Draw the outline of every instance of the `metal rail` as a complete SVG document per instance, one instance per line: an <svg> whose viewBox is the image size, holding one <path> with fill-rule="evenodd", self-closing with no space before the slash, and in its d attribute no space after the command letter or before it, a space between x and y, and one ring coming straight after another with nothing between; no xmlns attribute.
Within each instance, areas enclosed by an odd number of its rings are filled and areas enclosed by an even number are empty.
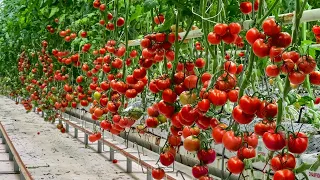
<svg viewBox="0 0 320 180"><path fill-rule="evenodd" d="M4 141L2 142L6 144L6 151L10 152L9 153L9 160L13 160L14 162L14 170L15 172L19 172L20 170L20 179L23 180L33 180L32 176L31 175L21 159L18 153L12 143L6 131L1 122L0 123L0 135Z"/></svg>

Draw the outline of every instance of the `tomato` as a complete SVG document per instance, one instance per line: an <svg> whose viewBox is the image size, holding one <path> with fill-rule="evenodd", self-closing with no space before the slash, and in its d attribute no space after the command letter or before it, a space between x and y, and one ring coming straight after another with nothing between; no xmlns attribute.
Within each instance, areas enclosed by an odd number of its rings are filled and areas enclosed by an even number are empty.
<svg viewBox="0 0 320 180"><path fill-rule="evenodd" d="M207 72L206 72L202 74L201 78L201 82L204 83L210 80L211 78L211 74Z"/></svg>
<svg viewBox="0 0 320 180"><path fill-rule="evenodd" d="M314 71L310 73L309 78L311 84L316 85L320 85L320 72L318 71Z"/></svg>
<svg viewBox="0 0 320 180"><path fill-rule="evenodd" d="M232 34L239 34L241 30L241 25L238 23L233 23L235 22L231 23L230 23L228 27L229 27L229 32Z"/></svg>
<svg viewBox="0 0 320 180"><path fill-rule="evenodd" d="M318 25L314 25L312 28L312 30L315 35L319 35L320 33L320 26Z"/></svg>
<svg viewBox="0 0 320 180"><path fill-rule="evenodd" d="M275 37L276 39L276 45L282 47L286 48L291 44L292 40L291 35L289 33L285 32L281 32Z"/></svg>
<svg viewBox="0 0 320 180"><path fill-rule="evenodd" d="M314 102L315 104L319 104L320 102L320 97L316 97L315 101Z"/></svg>
<svg viewBox="0 0 320 180"><path fill-rule="evenodd" d="M103 120L102 122L101 120L100 127L105 130L110 130L111 128L111 123L105 120Z"/></svg>
<svg viewBox="0 0 320 180"><path fill-rule="evenodd" d="M261 101L256 97L250 97L247 95L245 95L241 97L239 101L239 105L242 111L247 114L252 114L256 113L256 112L258 109L261 103Z"/></svg>
<svg viewBox="0 0 320 180"><path fill-rule="evenodd" d="M275 130L276 125L274 121L273 121L264 120L260 122L256 124L255 123L254 130L257 135L263 136L264 133L270 130Z"/></svg>
<svg viewBox="0 0 320 180"><path fill-rule="evenodd" d="M117 26L120 27L124 25L125 23L125 21L123 17L119 17L116 22Z"/></svg>
<svg viewBox="0 0 320 180"><path fill-rule="evenodd" d="M237 152L237 157L242 160L244 159L248 159L253 158L256 156L256 151L253 147L249 146L247 147L241 147Z"/></svg>
<svg viewBox="0 0 320 180"><path fill-rule="evenodd" d="M167 166L171 165L174 161L174 155L172 153L168 152L165 152L160 154L160 158L159 158L162 165Z"/></svg>
<svg viewBox="0 0 320 180"><path fill-rule="evenodd" d="M280 74L280 70L277 65L273 64L267 66L265 71L267 76L270 77L276 77Z"/></svg>
<svg viewBox="0 0 320 180"><path fill-rule="evenodd" d="M227 32L228 28L228 25L226 24L219 23L215 25L213 29L213 30L216 34L220 36L224 36Z"/></svg>
<svg viewBox="0 0 320 180"><path fill-rule="evenodd" d="M153 18L155 19L154 20L155 24L162 24L165 20L165 19L163 14L159 14Z"/></svg>
<svg viewBox="0 0 320 180"><path fill-rule="evenodd" d="M247 146L250 146L254 148L256 148L258 144L258 137L255 133L247 134L249 133L244 133L243 140L245 142L249 145Z"/></svg>
<svg viewBox="0 0 320 180"><path fill-rule="evenodd" d="M182 134L183 137L186 138L190 136L198 136L200 132L200 129L197 127L196 126L194 127L185 126L183 129Z"/></svg>
<svg viewBox="0 0 320 180"><path fill-rule="evenodd" d="M287 142L289 152L299 154L303 153L307 149L308 145L308 137L302 132L298 132L293 135L294 134L290 134L288 139Z"/></svg>
<svg viewBox="0 0 320 180"><path fill-rule="evenodd" d="M213 89L215 90L211 90L210 89L208 98L212 104L216 106L220 106L224 105L227 101L228 100L227 93L223 91L217 90L219 89Z"/></svg>
<svg viewBox="0 0 320 180"><path fill-rule="evenodd" d="M151 106L147 108L147 112L149 116L154 117L155 117L159 116L159 112L158 111L154 106Z"/></svg>
<svg viewBox="0 0 320 180"><path fill-rule="evenodd" d="M181 113L176 113L171 117L171 121L172 125L176 127L177 128L182 128L182 125L180 121L180 117L179 114Z"/></svg>
<svg viewBox="0 0 320 180"><path fill-rule="evenodd" d="M208 174L209 172L208 167L204 165L200 166L202 165L196 165L192 167L192 173L195 178L199 178Z"/></svg>
<svg viewBox="0 0 320 180"><path fill-rule="evenodd" d="M215 84L215 88L222 91L225 91L233 89L236 85L237 81L237 79L234 74L226 73L226 72L224 73L220 76L218 78Z"/></svg>
<svg viewBox="0 0 320 180"><path fill-rule="evenodd" d="M197 152L197 156L199 160L203 162L205 164L209 164L214 162L216 158L216 152L212 149L203 149L201 150L200 150Z"/></svg>
<svg viewBox="0 0 320 180"><path fill-rule="evenodd" d="M283 169L283 170L276 171L273 177L273 180L295 180L295 176L293 172L292 171L287 169Z"/></svg>
<svg viewBox="0 0 320 180"><path fill-rule="evenodd" d="M237 72L236 73L237 75L241 73L243 70L243 64L240 64L237 68Z"/></svg>
<svg viewBox="0 0 320 180"><path fill-rule="evenodd" d="M194 75L190 75L186 77L183 83L186 88L190 90L191 89L192 89L196 88L197 84L198 77Z"/></svg>
<svg viewBox="0 0 320 180"><path fill-rule="evenodd" d="M287 59L283 60L283 65L282 63L281 69L282 73L286 74L289 73L290 73L294 70L295 64L291 59Z"/></svg>
<svg viewBox="0 0 320 180"><path fill-rule="evenodd" d="M234 174L240 174L244 169L244 165L243 161L236 156L235 157L231 157L228 161L227 163L227 167L230 172Z"/></svg>
<svg viewBox="0 0 320 180"><path fill-rule="evenodd" d="M229 101L233 102L237 102L238 98L239 91L237 90L230 90L228 93L228 97Z"/></svg>
<svg viewBox="0 0 320 180"><path fill-rule="evenodd" d="M134 89L128 89L127 91L126 89L125 96L128 98L135 98L137 96L138 92Z"/></svg>
<svg viewBox="0 0 320 180"><path fill-rule="evenodd" d="M302 58L301 56L297 62L298 68L298 69L303 72L303 73L308 74L315 70L316 66L316 62L313 57L309 56L302 56Z"/></svg>
<svg viewBox="0 0 320 180"><path fill-rule="evenodd" d="M203 68L204 67L206 63L204 59L202 58L198 58L197 60L196 58L195 65L195 66L199 68Z"/></svg>
<svg viewBox="0 0 320 180"><path fill-rule="evenodd" d="M209 110L210 106L210 101L207 99L201 99L203 100L199 101L197 105L198 105L198 109L203 112L207 112Z"/></svg>
<svg viewBox="0 0 320 180"><path fill-rule="evenodd" d="M246 39L250 45L253 45L256 40L260 38L260 34L259 30L255 28L252 28L248 30L246 34Z"/></svg>
<svg viewBox="0 0 320 180"><path fill-rule="evenodd" d="M237 71L237 67L235 63L231 61L226 61L224 64L224 70L225 70L230 73L233 74L235 74Z"/></svg>
<svg viewBox="0 0 320 180"><path fill-rule="evenodd" d="M271 151L276 151L280 150L284 148L286 144L285 138L283 133L279 133L274 131L275 130L269 130L263 134L262 139L266 147Z"/></svg>
<svg viewBox="0 0 320 180"><path fill-rule="evenodd" d="M177 95L173 90L169 89L165 89L162 93L162 97L163 101L164 101L168 103L172 103L171 104L175 102L177 98Z"/></svg>
<svg viewBox="0 0 320 180"><path fill-rule="evenodd" d="M165 79L160 79L156 80L156 86L158 90L162 90L162 91L170 87L170 83L171 83L169 78L163 78Z"/></svg>
<svg viewBox="0 0 320 180"><path fill-rule="evenodd" d="M273 63L274 62L280 62L282 60L282 56L281 56L284 51L284 48L280 47L272 46L270 49L269 56Z"/></svg>
<svg viewBox="0 0 320 180"><path fill-rule="evenodd" d="M165 174L165 171L161 168L156 168L152 170L152 177L157 180L159 180L163 178L164 178Z"/></svg>
<svg viewBox="0 0 320 180"><path fill-rule="evenodd" d="M282 55L282 59L285 60L286 59L290 59L295 63L298 61L300 57L299 53L298 53L294 51L289 51L291 52L284 52Z"/></svg>
<svg viewBox="0 0 320 180"><path fill-rule="evenodd" d="M277 24L273 18L269 18L265 20L262 25L262 28L264 32L267 36L273 36L278 35L281 31L281 27Z"/></svg>
<svg viewBox="0 0 320 180"><path fill-rule="evenodd" d="M222 142L223 144L226 149L231 151L235 151L239 150L239 149L241 146L242 141L241 137L236 136L233 131L228 131L223 135Z"/></svg>
<svg viewBox="0 0 320 180"><path fill-rule="evenodd" d="M207 37L208 42L211 44L216 45L220 44L220 43L222 39L222 37L217 34L213 32L210 32Z"/></svg>
<svg viewBox="0 0 320 180"><path fill-rule="evenodd" d="M241 110L240 106L236 106L233 110L232 112L232 116L236 122L238 122L240 124L248 124L252 121L255 116L255 114L248 114L244 113L242 109Z"/></svg>
<svg viewBox="0 0 320 180"><path fill-rule="evenodd" d="M172 117L170 116L173 115L174 111L174 106L168 104L163 101L160 101L158 104L159 112L163 114L168 117Z"/></svg>
<svg viewBox="0 0 320 180"><path fill-rule="evenodd" d="M187 151L192 152L198 151L200 148L200 140L194 136L190 136L186 138L185 137L183 144L184 147Z"/></svg>
<svg viewBox="0 0 320 180"><path fill-rule="evenodd" d="M252 47L253 49L254 54L259 57L261 58L265 57L269 55L270 48L265 42L264 44L264 40L260 38L258 39L254 42Z"/></svg>
<svg viewBox="0 0 320 180"><path fill-rule="evenodd" d="M296 165L295 157L292 154L288 153L284 153L286 154L281 154L277 155L270 160L270 164L273 171L276 171L284 169L294 169Z"/></svg>
<svg viewBox="0 0 320 180"><path fill-rule="evenodd" d="M180 112L182 119L189 122L194 122L199 116L199 112L195 109L197 108L191 108L193 107L189 104L186 104L188 105L184 105L181 109L181 112Z"/></svg>
<svg viewBox="0 0 320 180"><path fill-rule="evenodd" d="M252 3L248 1L249 2L241 2L240 5L240 11L244 14L248 14L252 12Z"/></svg>
<svg viewBox="0 0 320 180"><path fill-rule="evenodd" d="M159 123L157 118L155 117L150 117L146 119L146 126L150 128L156 128L157 127Z"/></svg>
<svg viewBox="0 0 320 180"><path fill-rule="evenodd" d="M181 142L181 136L179 136L169 135L168 139L168 143L172 146L179 146Z"/></svg>
<svg viewBox="0 0 320 180"><path fill-rule="evenodd" d="M232 34L228 32L223 36L222 35L222 39L224 43L228 44L235 43L236 39L237 41L238 35L236 34Z"/></svg>
<svg viewBox="0 0 320 180"><path fill-rule="evenodd" d="M304 81L306 77L306 75L301 71L294 71L288 74L290 75L288 76L290 83L295 84L293 85L298 85L304 82Z"/></svg>

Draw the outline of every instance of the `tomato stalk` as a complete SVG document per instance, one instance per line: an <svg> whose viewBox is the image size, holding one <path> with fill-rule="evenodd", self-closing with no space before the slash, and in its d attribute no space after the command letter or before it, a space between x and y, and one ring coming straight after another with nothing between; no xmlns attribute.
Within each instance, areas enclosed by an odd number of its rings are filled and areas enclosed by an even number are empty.
<svg viewBox="0 0 320 180"><path fill-rule="evenodd" d="M179 15L180 17L179 11L180 10L176 9L176 20L175 24L176 28L175 35L175 44L174 42L175 50L175 54L173 66L172 71L171 79L175 78L174 77L174 76L177 66L179 59L178 54L179 56L179 48L180 46L178 38L179 36L178 32L179 28ZM187 33L186 34L187 36Z"/></svg>
<svg viewBox="0 0 320 180"><path fill-rule="evenodd" d="M293 27L292 44L295 45L297 44L299 27L301 17L302 17L304 7L305 7L307 0L305 0L301 8L300 4L300 0L296 0L296 13L294 22ZM277 122L276 120L278 126L281 123L284 109L284 105L283 103L288 94L291 89L290 86L290 82L287 75L287 77L285 79L285 84L282 97L278 100L278 107Z"/></svg>

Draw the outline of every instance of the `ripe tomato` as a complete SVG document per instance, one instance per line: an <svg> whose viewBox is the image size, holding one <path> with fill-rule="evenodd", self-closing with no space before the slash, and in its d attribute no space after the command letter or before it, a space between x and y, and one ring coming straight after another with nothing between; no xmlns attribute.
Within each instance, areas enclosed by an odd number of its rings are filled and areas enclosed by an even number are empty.
<svg viewBox="0 0 320 180"><path fill-rule="evenodd" d="M168 152L164 152L160 154L160 161L162 165L167 166L171 165L174 161L174 155L172 153Z"/></svg>
<svg viewBox="0 0 320 180"><path fill-rule="evenodd" d="M284 153L286 154L281 154L277 155L270 160L270 164L273 171L276 171L284 169L294 169L296 165L296 161L294 156L293 155L289 153Z"/></svg>
<svg viewBox="0 0 320 180"><path fill-rule="evenodd" d="M280 74L280 70L277 65L273 64L267 66L265 71L267 76L270 77L276 77Z"/></svg>
<svg viewBox="0 0 320 180"><path fill-rule="evenodd" d="M165 20L165 19L163 14L159 14L153 18L155 19L154 20L155 24L162 24Z"/></svg>
<svg viewBox="0 0 320 180"><path fill-rule="evenodd" d="M236 151L240 149L242 141L241 137L236 136L233 131L228 131L223 135L222 142L223 144L226 149L232 151Z"/></svg>
<svg viewBox="0 0 320 180"><path fill-rule="evenodd" d="M199 68L203 68L204 67L206 63L204 59L202 58L198 58L197 60L196 58L195 65L195 66Z"/></svg>
<svg viewBox="0 0 320 180"><path fill-rule="evenodd" d="M237 71L237 67L235 63L231 61L226 61L224 64L224 70L225 70L230 73L233 74L235 74Z"/></svg>
<svg viewBox="0 0 320 180"><path fill-rule="evenodd" d="M245 142L249 145L247 146L250 146L254 148L256 148L258 144L258 137L255 133L247 134L249 133L244 133L243 140Z"/></svg>
<svg viewBox="0 0 320 180"><path fill-rule="evenodd" d="M215 25L213 29L213 30L217 35L222 36L223 36L227 33L228 29L228 25L226 24L219 23Z"/></svg>
<svg viewBox="0 0 320 180"><path fill-rule="evenodd" d="M276 171L273 177L273 180L295 180L295 176L293 172L292 171L287 169L283 169L283 170Z"/></svg>
<svg viewBox="0 0 320 180"><path fill-rule="evenodd" d="M248 124L252 121L255 116L255 114L248 114L244 113L242 109L241 110L240 106L236 106L233 110L232 112L232 116L236 122L238 122L240 124Z"/></svg>
<svg viewBox="0 0 320 180"><path fill-rule="evenodd" d="M292 153L300 154L307 150L308 144L308 137L302 132L298 132L293 135L294 134L290 134L288 140L287 139L288 150Z"/></svg>
<svg viewBox="0 0 320 180"><path fill-rule="evenodd" d="M155 117L150 117L146 119L146 126L150 128L156 128L157 127L159 123L157 118Z"/></svg>
<svg viewBox="0 0 320 180"><path fill-rule="evenodd" d="M186 77L183 83L186 88L190 90L191 89L192 89L196 88L197 84L198 77L195 75L190 75Z"/></svg>
<svg viewBox="0 0 320 180"><path fill-rule="evenodd" d="M168 102L166 103L171 103L171 104L175 102L177 98L177 95L173 90L169 89L165 89L162 94L162 97L163 101Z"/></svg>
<svg viewBox="0 0 320 180"><path fill-rule="evenodd" d="M310 73L309 78L311 84L316 85L320 85L320 72L318 71L314 71Z"/></svg>
<svg viewBox="0 0 320 180"><path fill-rule="evenodd" d="M262 25L262 28L264 32L267 36L273 36L277 35L281 32L281 28L276 22L273 18L269 18L265 20Z"/></svg>
<svg viewBox="0 0 320 180"><path fill-rule="evenodd" d="M198 109L203 112L207 112L209 110L210 106L210 101L207 99L201 99L203 100L199 101L197 105L198 105Z"/></svg>
<svg viewBox="0 0 320 180"><path fill-rule="evenodd" d="M204 164L208 164L213 163L216 158L216 152L212 149L201 149L203 150L199 150L197 153L197 156L199 160L203 162Z"/></svg>
<svg viewBox="0 0 320 180"><path fill-rule="evenodd" d="M243 70L243 64L240 64L237 68L237 72L236 73L237 75L241 73Z"/></svg>
<svg viewBox="0 0 320 180"><path fill-rule="evenodd" d="M241 2L240 5L240 10L243 14L247 14L251 13L252 9L252 3L248 1L249 2Z"/></svg>
<svg viewBox="0 0 320 180"><path fill-rule="evenodd" d="M283 60L283 65L282 63L281 69L282 73L286 74L289 73L290 73L294 70L295 64L291 59L287 59Z"/></svg>
<svg viewBox="0 0 320 180"><path fill-rule="evenodd" d="M181 108L180 114L182 119L188 122L193 122L199 117L199 113L196 108L191 108L193 107L189 104L185 105Z"/></svg>
<svg viewBox="0 0 320 180"><path fill-rule="evenodd" d="M316 62L313 57L309 56L302 56L302 58L301 56L297 62L298 68L298 69L303 72L303 73L308 74L315 70L316 66Z"/></svg>
<svg viewBox="0 0 320 180"><path fill-rule="evenodd" d="M306 76L305 73L304 73L301 71L294 71L290 73L289 72L289 77L288 77L290 82L295 85L298 85L304 82Z"/></svg>
<svg viewBox="0 0 320 180"><path fill-rule="evenodd" d="M237 157L242 160L244 159L248 159L253 158L256 156L256 151L252 146L244 147L244 146L240 148L237 152Z"/></svg>
<svg viewBox="0 0 320 180"><path fill-rule="evenodd" d="M220 36L217 34L213 32L210 32L207 37L208 42L211 44L216 45L220 44L221 40L222 40L221 36Z"/></svg>
<svg viewBox="0 0 320 180"><path fill-rule="evenodd" d="M273 63L274 62L280 62L282 60L282 56L281 56L284 51L284 48L280 47L272 46L270 49L269 56Z"/></svg>
<svg viewBox="0 0 320 180"><path fill-rule="evenodd" d="M120 17L118 18L116 23L118 27L120 27L124 25L125 23L125 21L123 17Z"/></svg>
<svg viewBox="0 0 320 180"><path fill-rule="evenodd" d="M241 30L241 25L238 23L233 23L235 22L231 23L230 23L228 27L229 27L229 32L232 34L239 34Z"/></svg>
<svg viewBox="0 0 320 180"><path fill-rule="evenodd" d="M241 159L240 160L237 156L233 156L235 157L232 157L228 160L227 165L228 170L232 173L235 174L240 174L244 169L244 164Z"/></svg>
<svg viewBox="0 0 320 180"><path fill-rule="evenodd" d="M175 147L173 146L179 146L181 142L181 136L177 136L171 135L168 137L168 142L171 146Z"/></svg>
<svg viewBox="0 0 320 180"><path fill-rule="evenodd" d="M289 33L285 32L281 32L275 37L276 39L276 44L277 46L286 48L291 44L292 40L291 35Z"/></svg>
<svg viewBox="0 0 320 180"><path fill-rule="evenodd" d="M164 178L165 174L165 171L161 168L156 168L152 170L152 177L157 180L162 180L160 179Z"/></svg>
<svg viewBox="0 0 320 180"><path fill-rule="evenodd" d="M273 121L264 120L260 122L256 124L255 124L254 128L254 132L258 135L263 136L264 133L270 130L275 130L276 125L274 121Z"/></svg>
<svg viewBox="0 0 320 180"><path fill-rule="evenodd" d="M160 101L158 104L158 108L159 112L168 117L171 117L173 115L174 111L174 106L168 104L163 101Z"/></svg>
<svg viewBox="0 0 320 180"><path fill-rule="evenodd" d="M239 91L237 90L230 90L228 93L228 97L229 101L233 102L237 102L238 98Z"/></svg>
<svg viewBox="0 0 320 180"><path fill-rule="evenodd" d="M192 167L192 173L195 178L199 178L208 174L209 171L207 166L203 165L202 166L200 165L196 165Z"/></svg>
<svg viewBox="0 0 320 180"><path fill-rule="evenodd" d="M209 91L209 95L208 98L212 104L216 106L220 106L224 105L227 101L228 100L227 93L223 91L221 91L217 89L214 89Z"/></svg>
<svg viewBox="0 0 320 180"><path fill-rule="evenodd" d="M246 34L246 39L250 45L253 45L256 40L260 38L260 34L259 30L255 28L252 28L248 30Z"/></svg>
<svg viewBox="0 0 320 180"><path fill-rule="evenodd" d="M200 129L197 127L196 126L194 127L185 126L183 129L182 134L183 137L186 138L190 136L198 136L200 132Z"/></svg>
<svg viewBox="0 0 320 180"><path fill-rule="evenodd" d="M270 48L268 44L264 43L264 40L260 38L258 39L254 42L252 47L253 49L254 54L259 57L261 58L265 57L269 55Z"/></svg>
<svg viewBox="0 0 320 180"><path fill-rule="evenodd" d="M315 101L314 102L315 104L319 104L320 102L320 97L316 97Z"/></svg>
<svg viewBox="0 0 320 180"><path fill-rule="evenodd" d="M312 28L313 33L316 35L320 35L320 26L318 25L314 25Z"/></svg>
<svg viewBox="0 0 320 180"><path fill-rule="evenodd" d="M186 150L190 152L194 152L199 150L200 148L200 140L194 136L190 136L188 137L184 140L183 145Z"/></svg>
<svg viewBox="0 0 320 180"><path fill-rule="evenodd" d="M223 37L222 35L222 39L224 43L229 44L235 43L236 39L237 41L238 35L236 34L232 34L229 32L227 32Z"/></svg>
<svg viewBox="0 0 320 180"><path fill-rule="evenodd" d="M239 105L242 111L247 114L252 114L256 113L256 112L260 106L261 102L257 97L250 97L247 95L245 95L241 97L239 101Z"/></svg>
<svg viewBox="0 0 320 180"><path fill-rule="evenodd" d="M276 151L280 150L284 148L286 144L285 138L283 133L275 132L274 130L270 130L266 132L263 135L262 139L266 147L271 151Z"/></svg>

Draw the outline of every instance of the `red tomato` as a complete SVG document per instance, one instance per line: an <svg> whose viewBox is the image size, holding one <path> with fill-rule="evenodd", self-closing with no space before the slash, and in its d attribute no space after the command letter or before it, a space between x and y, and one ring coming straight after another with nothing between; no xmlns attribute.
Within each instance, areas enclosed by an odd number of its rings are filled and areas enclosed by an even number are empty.
<svg viewBox="0 0 320 180"><path fill-rule="evenodd" d="M245 133L243 139L244 143L245 142L250 146L254 148L256 148L258 144L258 136L254 133L250 133L252 134Z"/></svg>
<svg viewBox="0 0 320 180"><path fill-rule="evenodd" d="M168 152L163 152L165 153L161 153L160 156L160 161L162 165L167 166L171 165L174 161L174 155L172 153Z"/></svg>
<svg viewBox="0 0 320 180"><path fill-rule="evenodd" d="M186 77L183 84L184 84L185 87L190 90L191 89L192 89L196 88L197 84L198 77L194 75L190 75Z"/></svg>
<svg viewBox="0 0 320 180"><path fill-rule="evenodd" d="M204 67L206 63L204 59L202 58L198 58L197 60L196 58L195 65L195 66L199 68L203 68Z"/></svg>
<svg viewBox="0 0 320 180"><path fill-rule="evenodd" d="M222 35L222 39L224 43L228 44L235 43L236 39L237 41L238 35L236 34L232 34L228 32L223 36Z"/></svg>
<svg viewBox="0 0 320 180"><path fill-rule="evenodd" d="M163 14L159 14L153 18L155 19L154 20L155 24L162 24L165 20L165 19Z"/></svg>
<svg viewBox="0 0 320 180"><path fill-rule="evenodd" d="M310 73L309 78L311 84L316 85L320 85L320 72L318 71L314 71Z"/></svg>
<svg viewBox="0 0 320 180"><path fill-rule="evenodd" d="M171 135L168 137L168 142L171 146L175 147L173 146L179 146L181 142L181 136L177 136Z"/></svg>
<svg viewBox="0 0 320 180"><path fill-rule="evenodd" d="M183 129L182 134L183 137L186 138L190 136L198 136L200 132L200 129L197 127L196 126L194 127L185 126Z"/></svg>
<svg viewBox="0 0 320 180"><path fill-rule="evenodd" d="M237 102L238 98L239 91L237 90L230 90L228 93L228 97L229 101L233 102Z"/></svg>
<svg viewBox="0 0 320 180"><path fill-rule="evenodd" d="M232 112L232 116L236 122L238 122L240 124L248 124L252 121L255 116L255 114L248 114L244 113L242 109L241 110L240 106L236 106L233 110Z"/></svg>
<svg viewBox="0 0 320 180"><path fill-rule="evenodd" d="M225 128L226 126L219 125L217 126L216 127L212 129L212 136L216 144L218 144L222 143L222 141L223 137L226 132Z"/></svg>
<svg viewBox="0 0 320 180"><path fill-rule="evenodd" d="M243 64L240 64L237 68L237 72L236 73L237 75L241 73L243 70Z"/></svg>
<svg viewBox="0 0 320 180"><path fill-rule="evenodd" d="M294 70L295 64L291 59L287 59L283 60L283 65L282 63L281 69L282 73L286 74L289 73L290 73Z"/></svg>
<svg viewBox="0 0 320 180"><path fill-rule="evenodd" d="M296 165L295 157L291 154L289 153L285 153L287 154L280 154L274 157L270 160L270 164L273 171L276 171L284 169L294 169Z"/></svg>
<svg viewBox="0 0 320 180"><path fill-rule="evenodd" d="M224 64L224 70L225 70L230 73L233 74L235 74L237 71L237 67L235 63L231 61L226 61Z"/></svg>
<svg viewBox="0 0 320 180"><path fill-rule="evenodd" d="M292 171L287 169L283 169L283 170L276 171L273 177L273 180L295 180L295 176L293 172Z"/></svg>
<svg viewBox="0 0 320 180"><path fill-rule="evenodd" d="M191 108L193 107L189 104L184 105L181 109L181 112L180 112L182 119L189 122L193 122L198 118L199 114L199 112L195 109L197 108Z"/></svg>
<svg viewBox="0 0 320 180"><path fill-rule="evenodd" d="M264 43L264 40L260 38L258 39L254 42L252 47L253 49L254 54L259 57L261 58L265 57L269 55L270 47L269 48L268 44Z"/></svg>
<svg viewBox="0 0 320 180"><path fill-rule="evenodd" d="M162 97L163 101L164 101L168 103L172 103L171 104L175 102L177 98L177 95L173 90L169 89L165 89L162 93Z"/></svg>
<svg viewBox="0 0 320 180"><path fill-rule="evenodd" d="M320 102L320 97L316 97L315 101L314 102L315 104L319 104Z"/></svg>
<svg viewBox="0 0 320 180"><path fill-rule="evenodd" d="M242 160L244 159L248 159L253 158L256 156L256 151L253 147L249 146L247 147L241 147L237 152L237 157Z"/></svg>
<svg viewBox="0 0 320 180"><path fill-rule="evenodd" d="M222 142L223 144L226 149L232 151L236 151L240 149L242 141L241 137L236 136L233 131L228 131L223 135Z"/></svg>
<svg viewBox="0 0 320 180"><path fill-rule="evenodd" d="M320 26L318 25L314 25L312 28L313 33L316 35L320 35Z"/></svg>
<svg viewBox="0 0 320 180"><path fill-rule="evenodd" d="M273 36L278 35L281 31L281 27L277 24L273 18L269 18L265 20L262 25L262 28L264 32L267 36Z"/></svg>
<svg viewBox="0 0 320 180"><path fill-rule="evenodd" d="M213 32L210 32L207 37L208 42L211 44L216 45L220 44L221 40L222 40L221 36L220 36L217 34Z"/></svg>
<svg viewBox="0 0 320 180"><path fill-rule="evenodd" d="M250 45L253 45L256 40L260 38L260 34L259 30L255 28L252 28L248 30L246 34L246 39Z"/></svg>
<svg viewBox="0 0 320 180"><path fill-rule="evenodd" d="M200 148L200 140L194 136L190 136L188 137L184 140L183 145L186 150L190 152L194 152L199 150Z"/></svg>
<svg viewBox="0 0 320 180"><path fill-rule="evenodd" d="M212 104L216 106L220 106L224 105L227 101L228 100L227 93L223 91L217 90L219 89L213 89L215 90L211 90L210 89L208 98Z"/></svg>
<svg viewBox="0 0 320 180"><path fill-rule="evenodd" d="M205 166L198 165L196 165L192 167L192 173L195 178L199 178L208 174L209 171L207 166L203 165Z"/></svg>
<svg viewBox="0 0 320 180"><path fill-rule="evenodd" d="M308 74L315 70L316 66L316 62L313 57L309 56L302 56L302 58L301 56L297 62L298 67L300 71L305 72L303 73Z"/></svg>
<svg viewBox="0 0 320 180"><path fill-rule="evenodd" d="M228 25L226 24L219 23L215 25L213 29L213 30L217 35L222 36L223 36L227 33L228 29Z"/></svg>
<svg viewBox="0 0 320 180"><path fill-rule="evenodd" d="M201 99L203 100L199 101L197 105L198 105L198 109L203 112L207 112L209 110L210 106L210 101L207 99Z"/></svg>
<svg viewBox="0 0 320 180"><path fill-rule="evenodd" d="M234 174L240 174L244 169L244 164L236 155L235 157L231 157L228 161L227 163L227 167L230 172Z"/></svg>
<svg viewBox="0 0 320 180"><path fill-rule="evenodd" d="M252 9L252 3L250 2L241 2L240 5L240 10L243 14L247 14L251 13Z"/></svg>
<svg viewBox="0 0 320 180"><path fill-rule="evenodd" d="M272 46L270 49L269 56L273 63L274 62L280 62L282 60L282 56L281 56L284 51L284 48L280 47Z"/></svg>
<svg viewBox="0 0 320 180"><path fill-rule="evenodd" d="M287 139L288 150L292 153L300 154L307 150L308 144L308 137L303 132L299 132L294 134L290 134L288 140Z"/></svg>
<svg viewBox="0 0 320 180"><path fill-rule="evenodd" d="M239 34L241 30L241 25L238 23L233 23L235 22L229 24L229 32L232 34Z"/></svg>
<svg viewBox="0 0 320 180"><path fill-rule="evenodd" d="M280 74L280 70L277 65L273 64L267 66L265 71L267 76L270 77L276 77Z"/></svg>
<svg viewBox="0 0 320 180"><path fill-rule="evenodd" d="M290 83L295 84L293 85L298 85L304 82L306 75L301 71L294 71L288 74L290 75L288 76Z"/></svg>
<svg viewBox="0 0 320 180"><path fill-rule="evenodd" d="M239 105L242 111L247 114L252 114L256 113L256 112L258 109L261 103L261 101L256 97L250 97L247 95L245 95L241 97L239 101Z"/></svg>
<svg viewBox="0 0 320 180"><path fill-rule="evenodd" d="M276 132L274 130L270 130L266 132L263 135L262 139L266 147L271 151L277 151L283 149L285 147L286 143L285 139L284 134Z"/></svg>
<svg viewBox="0 0 320 180"><path fill-rule="evenodd" d="M197 156L199 160L203 162L204 164L208 164L213 163L216 158L216 152L212 149L206 149L208 150L203 149L201 151L200 149L197 153Z"/></svg>
<svg viewBox="0 0 320 180"><path fill-rule="evenodd" d="M275 37L276 39L276 45L282 47L286 48L291 44L292 40L291 35L289 33L285 32L281 32Z"/></svg>
<svg viewBox="0 0 320 180"><path fill-rule="evenodd" d="M157 180L162 180L160 179L164 178L165 174L165 171L161 168L156 168L152 170L152 177Z"/></svg>

